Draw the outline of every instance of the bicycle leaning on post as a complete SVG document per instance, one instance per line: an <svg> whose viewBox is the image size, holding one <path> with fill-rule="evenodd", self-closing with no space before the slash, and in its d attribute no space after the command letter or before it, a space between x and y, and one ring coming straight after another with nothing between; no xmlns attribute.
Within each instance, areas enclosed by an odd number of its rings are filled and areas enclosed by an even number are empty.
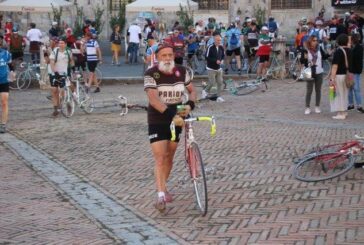
<svg viewBox="0 0 364 245"><path fill-rule="evenodd" d="M332 178L337 177L349 171L354 166L355 162L362 162L364 159L364 138L357 135L355 135L355 140L337 144L328 145L311 150L310 152L299 159L293 171L293 176L299 180L309 182L314 182L331 179Z"/></svg>
<svg viewBox="0 0 364 245"><path fill-rule="evenodd" d="M216 134L216 127L215 118L212 116L202 116L200 117L191 117L184 119L185 125L184 124L185 144L185 154L186 166L188 169L192 182L197 204L200 212L202 216L206 216L208 209L208 196L207 189L206 176L205 169L200 150L193 133L193 122L198 121L208 121L211 123L210 132L212 136ZM171 140L174 141L176 137L175 125L173 121L170 126L172 136ZM177 106L177 110L183 110L183 105Z"/></svg>

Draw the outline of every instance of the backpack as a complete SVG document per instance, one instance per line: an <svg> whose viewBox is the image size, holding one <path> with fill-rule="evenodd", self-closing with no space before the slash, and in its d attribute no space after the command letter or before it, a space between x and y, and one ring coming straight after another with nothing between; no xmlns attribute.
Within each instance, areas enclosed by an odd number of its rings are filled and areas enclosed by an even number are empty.
<svg viewBox="0 0 364 245"><path fill-rule="evenodd" d="M71 62L71 58L70 53L71 52L68 47L66 49L65 47L66 54L67 52L68 60L68 64L69 66ZM54 62L56 63L58 59L58 56L59 48L56 48L55 56L55 60ZM54 53L54 50L53 51Z"/></svg>
<svg viewBox="0 0 364 245"><path fill-rule="evenodd" d="M268 22L268 26L269 32L273 33L274 32L276 31L278 27L277 28L277 23L275 22Z"/></svg>
<svg viewBox="0 0 364 245"><path fill-rule="evenodd" d="M316 38L320 40L320 29L314 29L310 36L313 36L318 37Z"/></svg>
<svg viewBox="0 0 364 245"><path fill-rule="evenodd" d="M239 41L235 33L233 31L231 38L230 37L230 42L229 42L231 46L237 46Z"/></svg>
<svg viewBox="0 0 364 245"><path fill-rule="evenodd" d="M68 69L68 75L72 74L71 73L71 57L70 53L71 53L70 49L68 47L66 48L65 49L66 54L67 52L68 62L68 66L67 71ZM56 63L58 59L58 56L59 48L56 48L55 55L55 60L54 62ZM51 51L54 52L54 51L55 50Z"/></svg>
<svg viewBox="0 0 364 245"><path fill-rule="evenodd" d="M18 52L22 51L23 37L19 35L18 36L16 39L14 36L11 36L10 39L10 51L13 52Z"/></svg>

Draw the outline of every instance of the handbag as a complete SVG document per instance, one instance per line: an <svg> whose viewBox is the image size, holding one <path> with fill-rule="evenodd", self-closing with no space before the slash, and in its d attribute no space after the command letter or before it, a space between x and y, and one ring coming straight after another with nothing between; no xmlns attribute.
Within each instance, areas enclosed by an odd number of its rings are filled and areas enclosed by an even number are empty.
<svg viewBox="0 0 364 245"><path fill-rule="evenodd" d="M345 80L346 86L347 88L351 88L354 84L354 78L353 74L349 72L349 68L347 56L345 51L341 46L340 48L344 54L345 58L345 63L347 70Z"/></svg>

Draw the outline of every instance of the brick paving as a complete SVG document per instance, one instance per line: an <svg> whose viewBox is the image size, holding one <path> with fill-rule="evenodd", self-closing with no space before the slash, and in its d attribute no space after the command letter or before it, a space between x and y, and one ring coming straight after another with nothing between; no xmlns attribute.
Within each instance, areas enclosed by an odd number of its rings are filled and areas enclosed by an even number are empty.
<svg viewBox="0 0 364 245"><path fill-rule="evenodd" d="M89 220L86 216L71 204L66 196L61 195L51 184L36 173L25 166L23 162L1 144L0 146L0 187L1 191L0 198L0 244L107 244L114 244L115 240L107 235L102 229Z"/></svg>
<svg viewBox="0 0 364 245"><path fill-rule="evenodd" d="M202 219L195 207L192 190L183 162L182 147L178 150L172 175L168 185L170 190L175 196L175 201L167 206L167 212L162 215L153 208L155 194L152 159L146 134L146 117L144 112L132 112L121 118L115 110L98 110L89 116L78 110L71 119L49 117L51 110L44 91L14 92L11 97L11 120L9 127L12 133L55 159L120 203L131 206L154 226L168 234L177 237L180 244L184 241L189 244L364 244L364 198L362 194L364 187L364 170L355 168L345 175L329 181L314 183L299 182L290 175L293 168L292 160L307 150L317 145L338 142L350 139L356 134L364 135L364 115L351 111L346 121L333 121L329 111L326 87L322 97L322 114L303 115L305 83L287 84L281 81L269 82L270 90L264 93L258 92L247 96L235 97L225 94L226 103L204 102L199 104L196 114L212 114L217 116L218 132L214 138L210 138L207 125L196 124L196 136L201 148L208 172L209 213ZM106 101L110 97L115 98L120 93L125 95L133 102L145 103L146 99L141 84L129 85L115 85L104 87L97 99Z"/></svg>

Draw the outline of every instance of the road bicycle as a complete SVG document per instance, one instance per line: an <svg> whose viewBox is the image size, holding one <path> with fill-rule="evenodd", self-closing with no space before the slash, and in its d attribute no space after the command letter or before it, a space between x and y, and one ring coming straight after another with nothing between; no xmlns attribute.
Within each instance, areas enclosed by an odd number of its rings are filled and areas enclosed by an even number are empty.
<svg viewBox="0 0 364 245"><path fill-rule="evenodd" d="M34 64L30 62L29 63L25 62L20 63L20 68L24 70L19 72L16 76L16 83L11 84L11 88L16 89L22 90L23 89L28 89L32 81L36 81L40 83L42 77L46 76L47 70L45 69L41 69L42 74L36 70L40 68L40 64Z"/></svg>
<svg viewBox="0 0 364 245"><path fill-rule="evenodd" d="M213 137L216 133L216 127L215 118L212 116L203 116L201 117L192 117L184 119L185 125L184 124L185 146L185 150L184 150L186 165L187 168L192 181L194 191L197 205L202 216L206 216L208 209L208 196L206 178L205 168L199 148L194 136L193 127L193 122L198 121L210 121L210 133ZM170 126L172 138L171 139L173 142L176 138L175 129L175 125L173 121ZM182 107L178 107L179 110Z"/></svg>
<svg viewBox="0 0 364 245"><path fill-rule="evenodd" d="M240 83L231 79L226 80L225 82L227 86L227 88L230 93L230 94L238 96L245 95L252 93L260 89L261 89L262 93L269 89L268 88L267 84L264 78L259 78L261 79L254 80L244 81Z"/></svg>
<svg viewBox="0 0 364 245"><path fill-rule="evenodd" d="M95 72L96 77L97 81L97 82L98 87L101 83L103 78L103 74L99 67L96 67ZM85 74L85 76L84 81L88 81L89 73L90 73L87 69L87 72L83 74ZM100 66L100 63L99 64Z"/></svg>
<svg viewBox="0 0 364 245"><path fill-rule="evenodd" d="M278 59L278 55L282 52L279 50L273 50L272 52L270 64L269 68L268 68L266 73L266 77L271 77L275 79L282 79L286 78L286 73L287 75L286 68L286 64L285 64L280 60Z"/></svg>
<svg viewBox="0 0 364 245"><path fill-rule="evenodd" d="M197 53L193 54L191 60L187 62L188 66L191 67L194 72L195 73L200 75L205 73L206 69L206 64L204 55L203 50L199 48L196 52Z"/></svg>
<svg viewBox="0 0 364 245"><path fill-rule="evenodd" d="M364 158L364 138L357 135L355 135L355 140L350 141L337 144L327 145L322 147L318 147L312 150L297 161L297 164L294 168L293 175L296 179L307 182L316 182L331 179L339 176L349 171L354 166L355 162L362 162Z"/></svg>
<svg viewBox="0 0 364 245"><path fill-rule="evenodd" d="M71 82L70 78L68 76L64 76L61 78L55 79L55 83L60 83L60 79L65 79L65 85L63 88L59 89L59 93L60 107L62 115L67 118L71 117L74 114L76 105L83 110L87 115L93 111L93 99L91 95L86 92L85 85L81 84L82 76L78 74L77 78ZM73 93L71 87L73 81L76 85L74 88Z"/></svg>
<svg viewBox="0 0 364 245"><path fill-rule="evenodd" d="M72 94L73 99L78 107L82 109L84 112L88 114L92 112L94 107L94 100L90 93L88 93L83 81L82 75L78 72L76 72L74 77L76 78L71 81L76 85ZM68 81L70 81L69 78ZM66 82L67 84L67 79Z"/></svg>

